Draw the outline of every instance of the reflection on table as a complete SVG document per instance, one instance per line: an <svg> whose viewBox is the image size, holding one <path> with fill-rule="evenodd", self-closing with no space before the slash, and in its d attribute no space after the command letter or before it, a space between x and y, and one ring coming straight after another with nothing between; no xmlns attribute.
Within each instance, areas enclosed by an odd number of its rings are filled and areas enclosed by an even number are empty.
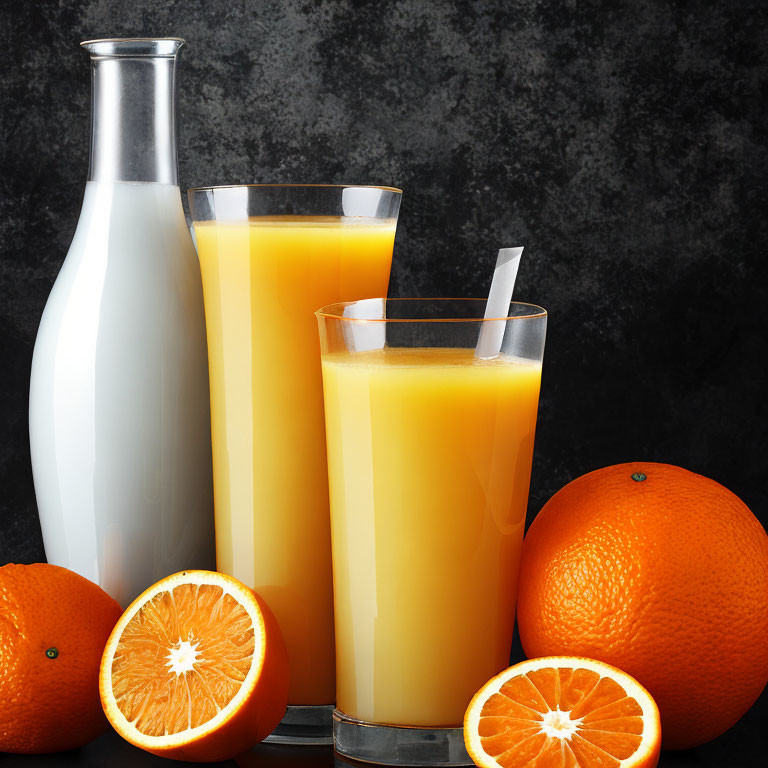
<svg viewBox="0 0 768 768"><path fill-rule="evenodd" d="M293 746L274 744L259 744L251 750L235 759L238 768L334 768L334 753L331 746ZM337 766L337 768L345 768L345 766Z"/></svg>

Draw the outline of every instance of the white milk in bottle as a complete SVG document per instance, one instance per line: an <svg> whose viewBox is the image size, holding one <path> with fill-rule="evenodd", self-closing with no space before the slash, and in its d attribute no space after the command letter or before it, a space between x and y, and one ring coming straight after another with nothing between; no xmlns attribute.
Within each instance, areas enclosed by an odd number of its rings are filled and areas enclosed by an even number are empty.
<svg viewBox="0 0 768 768"><path fill-rule="evenodd" d="M157 579L186 568L214 568L214 547L207 356L199 264L185 222L177 180L174 111L174 72L180 39L94 41L83 44L91 55L93 71L93 121L90 170L77 230L44 311L34 351L30 395L30 435L35 487L47 559L97 582L124 606Z"/></svg>

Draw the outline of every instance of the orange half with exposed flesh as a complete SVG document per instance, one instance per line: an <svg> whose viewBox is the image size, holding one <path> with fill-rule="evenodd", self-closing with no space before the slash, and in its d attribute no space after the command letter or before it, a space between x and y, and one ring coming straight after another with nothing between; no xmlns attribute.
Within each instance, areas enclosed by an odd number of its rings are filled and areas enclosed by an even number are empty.
<svg viewBox="0 0 768 768"><path fill-rule="evenodd" d="M102 658L99 683L102 706L112 726L126 741L155 754L182 760L211 761L226 760L246 750L271 733L285 713L289 678L287 655L282 635L271 611L260 597L232 576L206 571L186 571L167 577L149 588L129 606L111 633Z"/></svg>
<svg viewBox="0 0 768 768"><path fill-rule="evenodd" d="M464 724L465 743L471 759L482 768L654 768L658 763L661 739L659 711L650 694L629 675L609 665L593 660L574 657L548 657L524 661L502 672L487 683L473 698L466 712Z"/></svg>

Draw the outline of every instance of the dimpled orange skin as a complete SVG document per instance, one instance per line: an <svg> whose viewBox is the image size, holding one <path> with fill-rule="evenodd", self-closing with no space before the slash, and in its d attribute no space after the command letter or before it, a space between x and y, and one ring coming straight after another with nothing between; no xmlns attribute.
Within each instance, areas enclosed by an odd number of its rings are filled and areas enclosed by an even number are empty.
<svg viewBox="0 0 768 768"><path fill-rule="evenodd" d="M569 654L595 658L624 670L649 690L661 712L663 748L682 749L703 744L727 730L750 708L768 681L768 535L740 498L712 480L671 465L637 462L612 466L584 475L563 488L546 504L532 524L524 541L518 596L518 619L522 644L528 657Z"/></svg>
<svg viewBox="0 0 768 768"><path fill-rule="evenodd" d="M92 740L108 728L99 698L98 677L102 651L112 628L122 613L120 606L97 585L67 569L47 564L20 565L10 564L0 567L0 751L20 753L44 753L76 748ZM59 654L53 659L46 657L46 650L55 648Z"/></svg>

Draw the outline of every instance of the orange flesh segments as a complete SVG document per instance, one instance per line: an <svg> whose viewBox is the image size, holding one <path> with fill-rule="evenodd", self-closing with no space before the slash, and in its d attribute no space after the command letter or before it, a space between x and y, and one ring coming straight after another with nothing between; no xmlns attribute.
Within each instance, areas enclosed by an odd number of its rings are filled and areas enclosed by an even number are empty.
<svg viewBox="0 0 768 768"><path fill-rule="evenodd" d="M234 578L210 571L190 571L172 575L152 586L131 604L114 627L102 656L99 683L102 706L112 726L126 741L155 754L182 760L209 761L225 760L247 750L271 732L285 713L289 681L287 650L276 620L263 599Z"/></svg>
<svg viewBox="0 0 768 768"><path fill-rule="evenodd" d="M140 732L152 737L173 734L205 724L229 704L241 687L253 662L255 645L254 629L250 618L244 608L218 585L180 585L169 591L162 591L140 608L123 632L112 662L113 692L116 704L125 717Z"/></svg>
<svg viewBox="0 0 768 768"><path fill-rule="evenodd" d="M649 768L657 763L660 741L659 713L649 694L628 675L607 665L587 659L557 657L530 660L510 668L489 682L472 700L465 718L465 739L469 753L477 765L487 768Z"/></svg>

